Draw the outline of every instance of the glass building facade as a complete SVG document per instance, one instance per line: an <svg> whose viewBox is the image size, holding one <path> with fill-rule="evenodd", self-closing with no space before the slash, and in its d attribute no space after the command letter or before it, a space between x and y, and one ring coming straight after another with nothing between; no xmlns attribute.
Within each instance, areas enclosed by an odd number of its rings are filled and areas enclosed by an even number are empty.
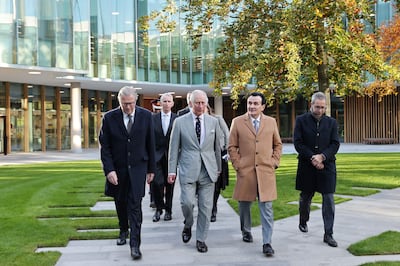
<svg viewBox="0 0 400 266"><path fill-rule="evenodd" d="M213 76L211 64L216 54L218 45L224 38L222 30L218 27L212 32L204 36L197 50L192 50L179 14L174 17L178 26L173 33L160 33L152 23L148 31L150 44L145 45L137 22L138 18L162 7L166 1L146 0L0 0L0 153L19 151L38 151L71 149L73 145L73 109L78 108L81 115L79 123L81 130L79 134L83 148L96 147L102 114L118 105L115 95L119 89L110 85L114 83L123 84L124 81L135 82L141 86L156 87L163 83L166 92L173 86L181 88L181 95L200 86L206 89ZM294 116L307 110L307 105L303 100L295 103L277 105L268 109L267 113L277 118L283 138L290 138L293 127ZM379 25L391 19L394 12L392 2L378 1L376 5L376 23ZM229 96L221 97L219 102L225 118L229 124L232 118L246 111L243 103L238 110L232 110ZM150 108L149 101L159 94L159 91L148 89L140 94L139 104ZM343 131L343 104L337 100L332 107L332 113L339 121ZM70 83L66 82L67 76L73 76L72 82L79 87L80 103L72 101L74 93ZM185 98L176 102L175 109L185 106ZM42 73L40 78L34 79L34 72ZM24 77L25 72L33 75ZM177 5L182 5L181 1L176 1Z"/></svg>

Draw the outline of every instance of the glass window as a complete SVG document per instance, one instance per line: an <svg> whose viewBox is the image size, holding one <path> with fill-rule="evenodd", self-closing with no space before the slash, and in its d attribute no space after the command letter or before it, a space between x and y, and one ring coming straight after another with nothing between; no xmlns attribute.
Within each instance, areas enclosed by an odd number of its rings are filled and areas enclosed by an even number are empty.
<svg viewBox="0 0 400 266"><path fill-rule="evenodd" d="M6 93L4 83L2 82L0 82L0 115L5 115L5 108L6 104L5 93Z"/></svg>
<svg viewBox="0 0 400 266"><path fill-rule="evenodd" d="M41 95L39 86L34 86L30 85L28 88L28 104L32 119L31 120L31 124L30 145L30 150L37 151L42 151L42 136L43 132L42 125L42 112Z"/></svg>
<svg viewBox="0 0 400 266"><path fill-rule="evenodd" d="M74 37L73 46L73 50L74 56L73 61L74 63L73 68L79 70L87 70L89 67L89 26L89 19L90 15L89 10L89 1L83 0L77 0L73 2L73 39Z"/></svg>
<svg viewBox="0 0 400 266"><path fill-rule="evenodd" d="M10 111L11 115L10 116L11 130L10 134L11 140L11 151L23 151L24 121L24 113L22 107L23 89L22 84L16 84L12 83L10 86L10 104L11 106Z"/></svg>
<svg viewBox="0 0 400 266"><path fill-rule="evenodd" d="M46 66L48 67L55 66L55 32L56 26L55 17L56 15L55 2L49 2L46 0L39 0L39 4L41 8L39 9L38 14L38 66Z"/></svg>
<svg viewBox="0 0 400 266"><path fill-rule="evenodd" d="M60 90L61 105L60 107L61 139L61 148L62 150L71 149L71 110L70 93L70 89L66 88L64 88Z"/></svg>
<svg viewBox="0 0 400 266"><path fill-rule="evenodd" d="M90 90L88 91L89 107L89 146L92 147L97 147L98 145L97 140L98 136L97 127L97 110L98 110L97 106L96 91Z"/></svg>
<svg viewBox="0 0 400 266"><path fill-rule="evenodd" d="M14 59L16 55L16 51L13 45L15 38L15 29L14 25L13 14L12 1L6 0L0 0L0 18L1 16L0 25L0 62L12 64L16 62L12 59Z"/></svg>
<svg viewBox="0 0 400 266"><path fill-rule="evenodd" d="M46 146L46 150L56 150L57 148L57 134L56 130L57 126L57 117L56 106L55 89L52 87L46 87L45 94L45 100L44 104L45 110L45 118Z"/></svg>

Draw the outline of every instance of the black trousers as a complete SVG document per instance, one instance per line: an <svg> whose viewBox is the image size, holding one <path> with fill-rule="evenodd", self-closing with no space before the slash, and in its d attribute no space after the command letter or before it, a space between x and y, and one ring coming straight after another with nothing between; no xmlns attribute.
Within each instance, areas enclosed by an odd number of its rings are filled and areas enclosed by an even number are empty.
<svg viewBox="0 0 400 266"><path fill-rule="evenodd" d="M120 201L115 198L114 197L114 201L118 218L120 231L124 232L127 231L128 231L129 227L128 221L127 206L127 202L125 201Z"/></svg>
<svg viewBox="0 0 400 266"><path fill-rule="evenodd" d="M142 208L142 197L135 197L130 190L128 192L127 201L122 201L115 198L114 199L115 204L118 218L119 222L120 231L128 231L128 227L130 230L130 247L140 247L141 241L141 227L143 219Z"/></svg>
<svg viewBox="0 0 400 266"><path fill-rule="evenodd" d="M215 185L215 187L213 199L213 205L212 214L215 215L217 214L217 204L219 196L220 196L221 190L224 190L229 184L229 173L228 162L223 159L222 158L221 164L222 170ZM226 154L226 151L222 151L222 156Z"/></svg>
<svg viewBox="0 0 400 266"><path fill-rule="evenodd" d="M333 229L335 210L334 197L333 193L326 193L322 195L322 213L324 224L324 228L325 234L333 235ZM300 224L304 224L309 221L311 202L315 192L308 192L302 191L300 194L299 204Z"/></svg>
<svg viewBox="0 0 400 266"><path fill-rule="evenodd" d="M141 227L143 219L142 206L142 197L134 197L131 192L128 192L128 200L127 209L128 217L130 228L130 246L133 247L140 247L141 241Z"/></svg>
<svg viewBox="0 0 400 266"><path fill-rule="evenodd" d="M168 183L168 168L167 164L168 164L166 157L164 156L158 163L157 161L155 176L154 180L151 187L153 197L157 210L161 211L163 208L167 212L172 213L172 207L174 187L175 183L171 184Z"/></svg>

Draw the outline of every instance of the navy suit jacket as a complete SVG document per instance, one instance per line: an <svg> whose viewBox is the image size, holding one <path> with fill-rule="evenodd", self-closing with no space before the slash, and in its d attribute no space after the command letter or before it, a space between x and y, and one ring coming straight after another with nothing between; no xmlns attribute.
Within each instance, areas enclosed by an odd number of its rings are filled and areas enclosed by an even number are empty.
<svg viewBox="0 0 400 266"><path fill-rule="evenodd" d="M162 125L162 117L161 119L162 112L158 112L160 113L153 114L153 123L155 139L155 146L156 152L155 159L156 157L156 162L159 162L165 155L167 159L168 154L169 142L171 132L173 123L175 119L177 116L177 114L171 112L170 122L169 125L168 130L166 135L164 136Z"/></svg>
<svg viewBox="0 0 400 266"><path fill-rule="evenodd" d="M155 173L155 144L153 130L152 116L151 112L143 108L137 106L135 109L134 120L130 133L127 132L123 119L123 112L119 107L108 112L103 117L99 140L101 151L101 159L103 166L103 170L105 175L112 171L116 171L119 184L116 186L106 181L105 195L115 197L119 200L126 201L127 199L129 185L133 196L136 200L145 196L145 191L146 173Z"/></svg>

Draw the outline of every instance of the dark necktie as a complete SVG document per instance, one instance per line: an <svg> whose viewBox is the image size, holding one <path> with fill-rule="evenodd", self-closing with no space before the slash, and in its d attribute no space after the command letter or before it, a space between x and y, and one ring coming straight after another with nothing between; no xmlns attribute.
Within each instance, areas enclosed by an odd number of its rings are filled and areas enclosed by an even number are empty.
<svg viewBox="0 0 400 266"><path fill-rule="evenodd" d="M132 116L130 115L128 115L129 121L128 119L127 127L127 131L129 134L132 126L133 121L132 123Z"/></svg>
<svg viewBox="0 0 400 266"><path fill-rule="evenodd" d="M195 127L197 138L200 145L201 129L200 118L198 117L196 117L196 123Z"/></svg>

